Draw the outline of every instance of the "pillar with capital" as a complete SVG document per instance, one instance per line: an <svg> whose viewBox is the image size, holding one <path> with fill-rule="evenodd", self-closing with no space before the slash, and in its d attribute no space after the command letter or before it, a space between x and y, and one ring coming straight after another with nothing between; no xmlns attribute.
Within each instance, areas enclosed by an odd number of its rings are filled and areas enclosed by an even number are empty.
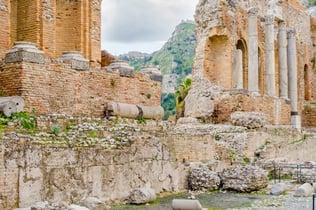
<svg viewBox="0 0 316 210"><path fill-rule="evenodd" d="M288 71L288 77L289 85L288 89L289 93L289 97L291 101L291 125L295 126L296 128L300 128L301 126L300 117L298 114L298 101L297 80L297 58L296 53L297 55L296 44L296 33L295 29L288 29L287 32L287 38L288 44L287 53L288 61L287 59Z"/></svg>
<svg viewBox="0 0 316 210"><path fill-rule="evenodd" d="M265 70L265 76L266 94L269 96L275 96L275 57L274 36L274 15L267 15L265 19Z"/></svg>
<svg viewBox="0 0 316 210"><path fill-rule="evenodd" d="M248 11L248 36L249 40L248 57L248 89L250 92L257 93L259 92L259 75L258 68L259 70L258 63L258 35L257 22L257 18L258 8L250 8Z"/></svg>

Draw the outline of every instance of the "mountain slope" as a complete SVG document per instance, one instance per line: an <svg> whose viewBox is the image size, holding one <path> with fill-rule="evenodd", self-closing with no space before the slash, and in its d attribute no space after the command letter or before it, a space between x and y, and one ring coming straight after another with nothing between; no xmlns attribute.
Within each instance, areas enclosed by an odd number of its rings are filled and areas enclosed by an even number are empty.
<svg viewBox="0 0 316 210"><path fill-rule="evenodd" d="M168 74L174 74L178 75L179 79L179 83L189 74L191 74L194 55L194 50L196 41L195 34L195 25L193 21L183 21L178 25L177 25L171 37L163 46L161 49L151 54L142 53L138 52L129 52L128 54L120 55L119 59L123 60L128 61L130 65L134 67L136 71L139 71L142 66L153 65L159 67L163 75Z"/></svg>
<svg viewBox="0 0 316 210"><path fill-rule="evenodd" d="M165 111L165 115L164 119L168 119L170 116L175 115L175 97L174 92L178 89L178 85L183 81L185 77L192 73L192 68L196 41L195 32L195 25L193 21L182 21L175 29L171 36L161 49L151 54L142 53L138 52L130 52L126 54L118 56L120 60L128 61L130 65L134 67L136 71L140 70L142 66L149 66L147 65L157 66L163 74L163 83L161 104Z"/></svg>

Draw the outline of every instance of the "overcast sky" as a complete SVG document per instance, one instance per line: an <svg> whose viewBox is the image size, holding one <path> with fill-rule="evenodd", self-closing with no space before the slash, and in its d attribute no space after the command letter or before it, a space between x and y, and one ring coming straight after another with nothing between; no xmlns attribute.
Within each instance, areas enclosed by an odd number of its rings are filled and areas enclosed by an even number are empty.
<svg viewBox="0 0 316 210"><path fill-rule="evenodd" d="M193 20L194 13L198 0L102 0L102 49L106 50L112 54L115 55L126 53L130 51L138 51L150 53L154 51L159 50L171 35L176 25L177 25L183 20Z"/></svg>

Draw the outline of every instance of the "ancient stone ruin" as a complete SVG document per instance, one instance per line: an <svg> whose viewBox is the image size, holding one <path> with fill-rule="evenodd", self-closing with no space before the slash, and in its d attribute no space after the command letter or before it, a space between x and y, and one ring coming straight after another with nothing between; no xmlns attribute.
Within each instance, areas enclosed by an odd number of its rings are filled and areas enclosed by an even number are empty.
<svg viewBox="0 0 316 210"><path fill-rule="evenodd" d="M200 0L196 8L197 38L196 56L194 64L193 85L186 99L185 117L176 122L162 121L163 111L160 105L162 75L155 67L146 67L137 72L125 62L119 61L105 51L100 51L100 0L83 1L35 0L0 0L0 112L7 116L0 120L0 209L28 208L37 209L103 209L116 202L143 203L153 201L160 192L182 192L190 186L192 190L226 189L247 192L267 187L267 171L259 167L271 161L275 165L281 160L287 163L297 164L316 159L314 148L316 137L313 127L316 123L316 112L312 102L315 98L314 54L316 21L305 12L305 8L295 0L275 1ZM181 209L185 205L200 209L200 201L175 199L171 205L176 209ZM21 119L10 116L13 112L24 111L33 115ZM304 197L311 192L306 184L297 194ZM259 165L254 168L250 163ZM281 193L282 189L274 193Z"/></svg>
<svg viewBox="0 0 316 210"><path fill-rule="evenodd" d="M230 114L236 111L249 112L261 112L267 114L269 123L276 125L292 125L299 128L303 120L304 126L310 116L304 114L303 106L315 100L315 78L314 71L315 49L315 19L308 15L305 8L295 0L281 1L221 1L200 1L196 11L197 33L197 43L193 74L193 81L192 90L187 99L186 116L208 119L216 123L229 122ZM217 86L223 91L215 96L216 91L212 94L203 94L207 89L200 85L205 80L213 86ZM199 107L189 101L199 101ZM201 113L201 109L211 111Z"/></svg>
<svg viewBox="0 0 316 210"><path fill-rule="evenodd" d="M1 61L0 70L0 88L2 96L22 96L25 102L24 111L30 112L35 110L38 114L45 114L56 113L83 116L103 117L107 104L110 100L114 102L157 107L160 111L161 83L159 72L134 73L134 69L127 64L123 65L122 62L116 61L104 51L101 55L100 36L100 29L101 25L100 14L101 0L85 2L81 1L47 1L43 2L29 1L9 1L5 0L0 3L5 6L0 7L0 38L0 57Z"/></svg>

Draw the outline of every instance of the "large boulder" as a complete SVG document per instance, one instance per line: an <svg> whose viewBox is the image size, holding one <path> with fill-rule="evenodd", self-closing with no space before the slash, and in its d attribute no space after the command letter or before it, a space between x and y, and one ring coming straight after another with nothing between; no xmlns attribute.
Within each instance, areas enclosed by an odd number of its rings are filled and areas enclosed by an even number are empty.
<svg viewBox="0 0 316 210"><path fill-rule="evenodd" d="M134 204L144 204L149 203L155 200L156 199L156 195L154 190L151 188L137 188L132 191L129 197L128 202Z"/></svg>
<svg viewBox="0 0 316 210"><path fill-rule="evenodd" d="M241 166L224 169L220 174L220 177L223 185L223 189L229 190L233 190L239 192L248 192L257 191L261 189L266 188L268 184L268 178L266 173L263 169L253 166L248 165L246 166Z"/></svg>
<svg viewBox="0 0 316 210"><path fill-rule="evenodd" d="M231 123L234 125L246 127L250 129L253 129L262 127L267 124L268 120L268 117L263 113L259 112L235 112L231 114Z"/></svg>
<svg viewBox="0 0 316 210"><path fill-rule="evenodd" d="M276 183L278 184L274 184L271 189L270 193L273 195L280 195L285 192L286 188L286 184L284 183Z"/></svg>
<svg viewBox="0 0 316 210"><path fill-rule="evenodd" d="M203 167L196 168L192 170L189 176L188 180L189 184L189 188L192 190L203 190L201 191L208 190L215 190L219 189L220 182L220 178L217 173L211 170L207 167L205 166L201 166Z"/></svg>

